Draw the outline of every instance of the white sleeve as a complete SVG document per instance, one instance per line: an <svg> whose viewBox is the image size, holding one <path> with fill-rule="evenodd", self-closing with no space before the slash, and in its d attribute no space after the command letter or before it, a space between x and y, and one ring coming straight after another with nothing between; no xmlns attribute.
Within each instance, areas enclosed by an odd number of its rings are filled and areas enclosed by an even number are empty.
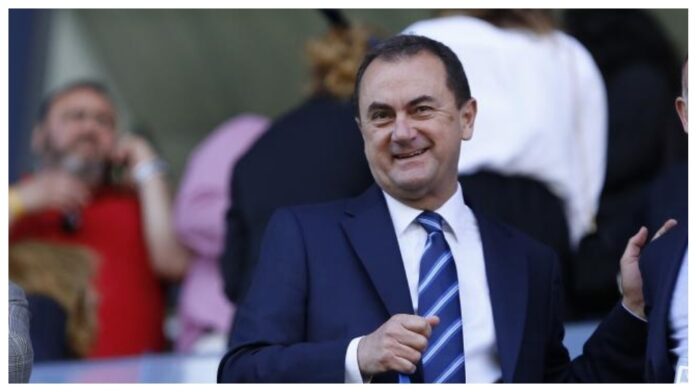
<svg viewBox="0 0 696 392"><path fill-rule="evenodd" d="M575 95L576 126L574 131L577 136L577 154L573 155L572 167L575 174L571 193L572 197L568 210L571 245L576 248L584 235L594 230L594 219L599 207L599 203L605 177L608 136L608 110L606 90L601 74L590 54L579 42L569 36L569 47L573 52L575 75Z"/></svg>
<svg viewBox="0 0 696 392"><path fill-rule="evenodd" d="M345 383L362 383L369 382L369 380L364 380L362 376L359 368L358 359L358 355L357 351L359 342L364 337L357 337L350 342L346 352L345 363Z"/></svg>

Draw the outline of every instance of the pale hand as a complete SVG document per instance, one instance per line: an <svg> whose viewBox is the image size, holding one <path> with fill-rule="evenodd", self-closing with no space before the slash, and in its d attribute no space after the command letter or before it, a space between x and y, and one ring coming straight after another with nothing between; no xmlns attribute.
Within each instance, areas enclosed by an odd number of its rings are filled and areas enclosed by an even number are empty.
<svg viewBox="0 0 696 392"><path fill-rule="evenodd" d="M645 318L643 293L642 292L642 279L639 267L639 260L643 247L647 244L648 231L645 227L641 227L637 233L632 237L629 240L620 261L620 286L623 297L623 304L629 309L640 317ZM668 219L652 238L653 241L658 238L672 228L677 225L677 221L673 219Z"/></svg>
<svg viewBox="0 0 696 392"><path fill-rule="evenodd" d="M36 212L47 209L56 209L64 211L73 211L84 207L88 201L90 196L89 187L76 177L64 171L51 169L42 171L27 179L22 181L13 187L17 192L22 203L23 209L27 212Z"/></svg>
<svg viewBox="0 0 696 392"><path fill-rule="evenodd" d="M433 327L439 323L439 319L436 315L427 318L410 314L396 314L372 333L362 338L358 346L358 364L363 377L368 377L388 371L395 371L400 373L411 374L415 372L416 366L427 346Z"/></svg>
<svg viewBox="0 0 696 392"><path fill-rule="evenodd" d="M111 156L112 161L117 164L124 164L128 169L129 176L132 175L132 169L138 164L149 160L156 159L157 156L148 142L143 138L138 135L125 135L120 138Z"/></svg>

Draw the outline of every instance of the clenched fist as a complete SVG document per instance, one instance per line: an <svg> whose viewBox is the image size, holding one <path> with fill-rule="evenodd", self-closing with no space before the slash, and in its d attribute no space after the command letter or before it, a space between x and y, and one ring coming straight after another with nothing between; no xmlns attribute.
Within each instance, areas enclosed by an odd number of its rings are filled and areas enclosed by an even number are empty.
<svg viewBox="0 0 696 392"><path fill-rule="evenodd" d="M407 314L399 314L393 316L375 331L361 339L357 349L358 357L358 363L362 376L368 377L388 371L394 371L407 374L413 374L416 369L416 365L420 360L422 354L428 346L428 340L431 335L432 328L439 323L439 319L436 315L425 318L417 315Z"/></svg>

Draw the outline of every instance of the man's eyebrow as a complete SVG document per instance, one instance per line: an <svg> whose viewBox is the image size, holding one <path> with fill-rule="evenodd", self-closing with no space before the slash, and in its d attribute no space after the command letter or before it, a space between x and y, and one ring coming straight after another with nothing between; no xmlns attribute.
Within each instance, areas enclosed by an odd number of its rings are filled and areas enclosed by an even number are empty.
<svg viewBox="0 0 696 392"><path fill-rule="evenodd" d="M432 103L436 101L434 97L426 95L422 95L408 102L408 106L417 106L418 104L425 103Z"/></svg>
<svg viewBox="0 0 696 392"><path fill-rule="evenodd" d="M388 105L384 103L378 102L373 102L368 106L367 111L369 113L373 111L380 110L391 110L391 106Z"/></svg>

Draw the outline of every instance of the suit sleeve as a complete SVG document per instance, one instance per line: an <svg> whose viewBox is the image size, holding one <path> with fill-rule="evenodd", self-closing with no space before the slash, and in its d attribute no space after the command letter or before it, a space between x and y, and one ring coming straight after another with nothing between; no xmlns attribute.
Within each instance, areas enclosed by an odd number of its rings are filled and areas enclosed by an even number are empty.
<svg viewBox="0 0 696 392"><path fill-rule="evenodd" d="M333 341L311 342L307 340L307 331L308 269L304 240L298 220L289 210L281 209L272 217L264 237L259 261L250 290L237 313L231 341L231 348L223 358L218 370L218 382L343 382L345 377L344 359L350 338Z"/></svg>
<svg viewBox="0 0 696 392"><path fill-rule="evenodd" d="M32 344L30 337L29 324L30 314L26 297L22 289L10 281L9 286L9 331L8 349L9 383L28 383L30 378L34 356Z"/></svg>
<svg viewBox="0 0 696 392"><path fill-rule="evenodd" d="M622 383L643 381L647 333L647 324L630 314L619 302L604 319L583 347L583 354L570 363L567 350L563 345L564 330L561 312L561 283L557 263L553 263L550 320L550 332L547 347L545 374L545 382L615 382Z"/></svg>

